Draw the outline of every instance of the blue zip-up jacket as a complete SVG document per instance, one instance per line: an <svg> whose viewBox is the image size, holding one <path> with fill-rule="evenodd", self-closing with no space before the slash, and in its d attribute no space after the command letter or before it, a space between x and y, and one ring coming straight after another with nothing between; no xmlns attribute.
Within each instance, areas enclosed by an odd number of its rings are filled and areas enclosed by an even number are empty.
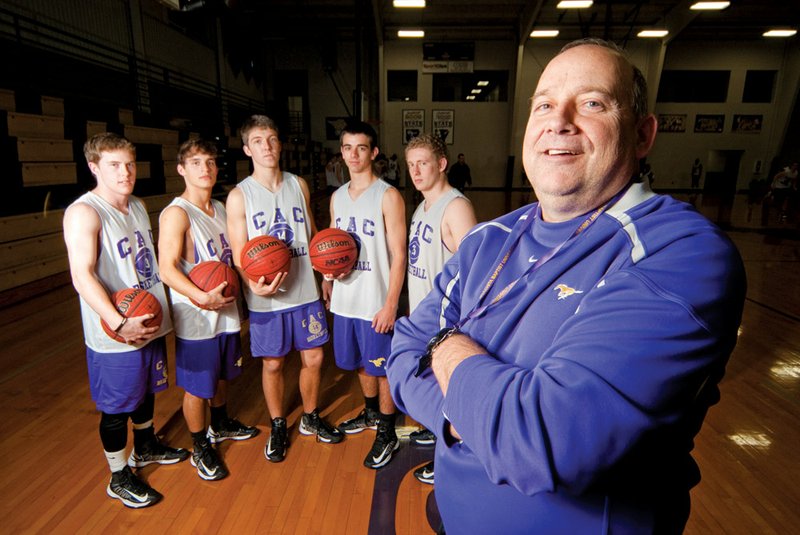
<svg viewBox="0 0 800 535"><path fill-rule="evenodd" d="M587 216L565 223L544 223L537 216L527 232L519 232L540 209L536 203L479 226L470 232L436 281L435 287L410 317L397 321L387 372L396 404L437 435L435 495L447 532L459 535L475 533L532 534L668 533L681 531L689 513L689 489L699 482L699 470L689 454L708 408L719 400L718 383L735 344L745 295L745 277L740 255L721 231L687 204L651 192L646 184L635 183L583 232L572 239L479 318L467 322L461 330L485 348L488 354L468 358L454 369L445 399L430 369L415 378L418 359L432 335L465 317L475 306L490 275L518 236L522 236L484 304L570 235ZM460 433L461 443L449 436L448 421Z"/></svg>

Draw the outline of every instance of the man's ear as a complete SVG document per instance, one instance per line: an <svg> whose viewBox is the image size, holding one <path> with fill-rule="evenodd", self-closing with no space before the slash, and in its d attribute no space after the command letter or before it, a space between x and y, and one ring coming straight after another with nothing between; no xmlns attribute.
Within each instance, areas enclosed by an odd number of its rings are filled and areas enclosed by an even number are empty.
<svg viewBox="0 0 800 535"><path fill-rule="evenodd" d="M636 155L637 159L643 158L650 152L655 140L657 129L657 118L652 114L649 115L641 119L637 126Z"/></svg>

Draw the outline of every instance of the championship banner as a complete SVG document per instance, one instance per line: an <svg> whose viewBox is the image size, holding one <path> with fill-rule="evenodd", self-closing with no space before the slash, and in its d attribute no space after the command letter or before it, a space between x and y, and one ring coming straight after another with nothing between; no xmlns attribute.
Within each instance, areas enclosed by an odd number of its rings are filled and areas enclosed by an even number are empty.
<svg viewBox="0 0 800 535"><path fill-rule="evenodd" d="M454 143L454 110L432 110L432 133L442 139L446 144L451 145Z"/></svg>
<svg viewBox="0 0 800 535"><path fill-rule="evenodd" d="M425 115L425 111L420 109L402 110L402 120L403 144L407 144L412 139L423 133L424 129Z"/></svg>

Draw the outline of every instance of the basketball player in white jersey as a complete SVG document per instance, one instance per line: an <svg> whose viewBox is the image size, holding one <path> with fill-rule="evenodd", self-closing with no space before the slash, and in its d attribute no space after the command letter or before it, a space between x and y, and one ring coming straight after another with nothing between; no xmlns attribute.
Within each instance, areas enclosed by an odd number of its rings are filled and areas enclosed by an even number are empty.
<svg viewBox="0 0 800 535"><path fill-rule="evenodd" d="M395 429L395 406L391 398L384 365L391 349L391 339L406 267L406 243L405 206L401 195L396 189L374 175L372 164L379 152L376 133L370 125L360 122L348 124L341 133L342 155L352 178L332 195L330 207L331 226L348 231L359 244L359 257L353 270L345 276L323 283L323 294L334 316L334 352L337 365L344 370L357 370L366 407L355 417L340 423L339 429L349 434L361 432L366 428L377 429L375 441L364 462L365 466L376 469L386 465L399 445Z"/></svg>
<svg viewBox="0 0 800 535"><path fill-rule="evenodd" d="M423 134L410 140L405 149L407 167L414 186L422 195L424 199L413 214L409 231L408 283L410 312L415 309L432 288L434 279L442 270L445 262L450 259L458 248L460 241L477 222L472 204L458 189L450 185L445 171L448 164L447 147L440 137L429 134ZM414 471L415 477L423 483L434 484L434 463L432 461ZM410 439L419 444L435 444L435 435L429 430L424 428L410 434Z"/></svg>
<svg viewBox="0 0 800 535"><path fill-rule="evenodd" d="M291 251L292 257L289 273L280 273L270 284L265 284L264 278L255 283L243 275L243 288L250 315L251 355L262 359L262 385L271 420L271 434L265 448L265 457L273 463L284 460L289 442L284 405L284 357L294 348L300 352L301 364L299 386L303 407L299 430L302 435L316 435L321 442L340 443L344 435L320 417L318 407L323 347L329 338L326 316L308 254L308 244L316 229L310 206L310 191L304 179L280 169L281 146L277 125L267 116L255 115L245 121L241 129L244 153L252 158L254 172L230 192L227 200L228 228L234 261L240 268L240 254L247 241L258 236L271 235L284 241Z"/></svg>
<svg viewBox="0 0 800 535"><path fill-rule="evenodd" d="M241 375L240 319L235 296L224 297L225 282L208 292L201 290L187 277L192 268L201 262L218 261L233 267L231 249L227 238L226 213L223 204L211 198L218 171L216 162L217 150L214 144L199 138L183 142L178 151L178 171L185 181L185 191L161 212L159 228L159 265L163 280L169 286L176 337L176 383L184 389L183 412L193 441L192 463L203 480L218 480L228 476L228 470L211 444L227 440L246 440L258 434L258 428L245 425L227 414L227 382ZM210 405L211 425L206 427L206 405Z"/></svg>
<svg viewBox="0 0 800 535"><path fill-rule="evenodd" d="M85 342L91 395L101 413L99 434L112 475L106 493L131 508L147 507L160 501L163 496L134 474L131 469L154 463L170 464L185 460L189 455L188 450L171 448L160 443L155 436L153 422L155 393L167 388L167 356L164 339L172 327L166 296L154 254L155 248L149 218L143 202L132 195L136 179L136 156L134 144L122 137L109 132L92 136L84 145L84 153L89 167L97 182L96 187L76 200L64 213L64 233L73 285L79 294ZM126 318L120 314L112 301L113 292L130 287L145 289L157 298L163 310L161 327L147 327L145 323L153 314ZM134 432L134 447L126 463L127 422L130 417ZM102 318L125 342L119 342L107 335L100 326Z"/></svg>

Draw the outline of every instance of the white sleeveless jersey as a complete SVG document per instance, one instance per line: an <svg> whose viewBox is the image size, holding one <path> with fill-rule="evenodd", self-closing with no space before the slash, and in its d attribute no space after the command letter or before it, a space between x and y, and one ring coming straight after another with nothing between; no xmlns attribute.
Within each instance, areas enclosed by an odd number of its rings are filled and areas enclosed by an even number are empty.
<svg viewBox="0 0 800 535"><path fill-rule="evenodd" d="M176 206L184 210L189 219L195 251L193 264L181 259L181 270L187 275L196 264L206 261L219 261L233 267L231 248L227 238L226 215L224 206L219 201L211 200L216 215L212 217L187 200L179 197L173 200L170 206ZM237 306L235 302L218 311L204 310L193 304L189 298L179 292L169 288L172 305L172 315L176 337L186 340L203 340L212 338L221 333L234 333L240 331L240 321Z"/></svg>
<svg viewBox="0 0 800 535"><path fill-rule="evenodd" d="M260 236L269 235L282 239L291 250L292 258L289 272L279 292L269 297L258 296L251 292L247 283L242 284L249 310L260 312L270 312L283 310L310 303L319 299L319 292L308 254L310 235L310 225L306 211L306 201L296 175L283 171L283 180L279 191L274 193L257 182L251 175L236 186L242 190L245 204L248 240Z"/></svg>
<svg viewBox="0 0 800 535"><path fill-rule="evenodd" d="M349 194L349 182L340 187L334 194L333 201L334 220L335 227L345 230L353 236L358 246L358 259L353 271L343 279L334 281L330 308L331 312L341 316L371 321L377 312L384 306L388 293L390 269L390 258L382 209L383 196L391 186L382 180L378 179L354 201Z"/></svg>
<svg viewBox="0 0 800 535"><path fill-rule="evenodd" d="M422 299L431 291L435 277L442 271L445 262L453 256L453 252L449 251L442 240L442 220L446 209L450 202L459 197L465 197L455 188L451 188L448 192L444 193L426 213L423 200L412 216L409 234L408 257L408 284L410 311L413 312Z"/></svg>
<svg viewBox="0 0 800 535"><path fill-rule="evenodd" d="M87 192L72 204L83 203L89 205L98 213L101 221L100 242L95 270L97 278L111 297L115 291L130 287L145 289L156 297L162 306L163 318L160 329L155 338L165 335L173 329L164 286L161 280L155 255L155 247L149 217L142 201L134 196L129 197L127 215L119 211L95 193ZM99 316L81 296L80 301L85 343L92 350L104 353L116 353L129 351L143 347L147 343L141 343L133 346L118 342L108 336L101 326Z"/></svg>

